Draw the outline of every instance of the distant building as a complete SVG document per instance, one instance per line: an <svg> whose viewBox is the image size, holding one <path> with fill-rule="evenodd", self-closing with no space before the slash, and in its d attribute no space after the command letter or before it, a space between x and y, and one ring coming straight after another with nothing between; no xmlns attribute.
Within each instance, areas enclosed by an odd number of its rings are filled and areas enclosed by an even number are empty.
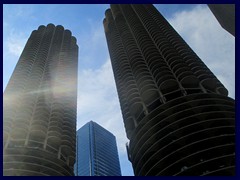
<svg viewBox="0 0 240 180"><path fill-rule="evenodd" d="M69 176L74 175L73 170L75 159L76 126L77 94L77 81L78 47L76 43L76 38L72 36L71 32L60 25L56 26L49 24L46 26L39 26L38 30L34 30L29 38L6 88L3 97L3 156L3 175L16 176Z"/></svg>
<svg viewBox="0 0 240 180"><path fill-rule="evenodd" d="M106 16L103 22L110 55L125 127L127 135L130 141L128 147L128 154L136 176L187 176L216 175L235 175L235 101L228 97L228 91L197 55L193 51L175 30L157 10L153 5L145 4L112 4L110 9L106 10L105 14ZM184 27L188 24L182 24Z"/></svg>
<svg viewBox="0 0 240 180"><path fill-rule="evenodd" d="M115 136L111 133L96 123L92 121L90 121L82 127L77 131L77 144L75 170L75 176L121 176L121 172Z"/></svg>
<svg viewBox="0 0 240 180"><path fill-rule="evenodd" d="M234 36L235 36L235 4L208 4L209 9L210 9L222 27L223 28Z"/></svg>

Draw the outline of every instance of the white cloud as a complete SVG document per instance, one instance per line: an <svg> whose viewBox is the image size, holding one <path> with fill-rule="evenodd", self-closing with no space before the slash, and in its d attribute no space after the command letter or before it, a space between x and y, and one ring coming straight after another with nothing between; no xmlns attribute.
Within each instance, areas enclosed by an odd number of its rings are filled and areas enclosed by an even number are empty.
<svg viewBox="0 0 240 180"><path fill-rule="evenodd" d="M4 50L3 52L5 57L4 60L8 60L12 58L18 59L25 45L30 32L33 30L29 22L26 25L24 21L30 22L34 20L33 11L34 10L32 6L33 5L18 5L4 4L3 7L3 46ZM18 23L21 22L22 24Z"/></svg>
<svg viewBox="0 0 240 180"><path fill-rule="evenodd" d="M169 19L170 24L174 27L196 53L224 85L228 89L230 97L235 98L235 38L221 27L207 6L199 6L189 11L183 11L174 15L173 18Z"/></svg>
<svg viewBox="0 0 240 180"><path fill-rule="evenodd" d="M114 134L118 140L119 144L118 144L120 152L125 152L125 143L129 140L127 140L122 119L119 102L117 95L113 74L110 61L109 59L100 67L102 68L94 70L92 69L85 69L79 72L79 77L78 84L79 82L78 95L78 120L77 129L87 122L91 120L95 121Z"/></svg>
<svg viewBox="0 0 240 180"><path fill-rule="evenodd" d="M132 175L131 171L131 167L130 163L127 158L127 154L125 144L128 140L126 136L117 93L111 65L109 58L99 69L84 69L79 72L78 89L78 114L77 129L78 129L91 120L94 121L115 135L116 138L122 172L125 175Z"/></svg>
<svg viewBox="0 0 240 180"><path fill-rule="evenodd" d="M27 39L26 35L25 35L21 33L12 33L14 32L10 33L10 37L9 35L6 41L5 41L7 48L7 53L9 53L9 54L17 57L17 59L20 55L26 43Z"/></svg>
<svg viewBox="0 0 240 180"><path fill-rule="evenodd" d="M3 90L4 90L11 75L17 62L24 47L26 43L28 36L28 34L26 33L15 31L11 26L6 23L4 23L3 36L3 75L4 73L3 80Z"/></svg>
<svg viewBox="0 0 240 180"><path fill-rule="evenodd" d="M133 175L131 164L128 160L127 155L125 144L129 141L126 136L125 130L122 117L114 79L110 60L106 43L105 33L104 32L102 22L94 22L92 19L88 20L89 30L86 34L80 34L79 41L80 50L79 51L79 57L78 102L78 108L77 129L78 129L91 120L94 121L115 135L117 143L117 145L121 167L122 175Z"/></svg>

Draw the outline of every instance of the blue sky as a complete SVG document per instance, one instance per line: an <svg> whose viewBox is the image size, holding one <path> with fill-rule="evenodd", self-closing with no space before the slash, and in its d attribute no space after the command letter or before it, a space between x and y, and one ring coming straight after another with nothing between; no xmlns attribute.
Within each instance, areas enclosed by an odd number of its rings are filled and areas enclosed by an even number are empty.
<svg viewBox="0 0 240 180"><path fill-rule="evenodd" d="M105 10L110 6L106 4L96 5L93 4L89 5L80 4L70 5L63 4L48 5L27 4L9 5L5 4L3 7L3 92L16 64L23 48L31 32L36 29L41 25L46 25L50 23L57 25L63 25L65 29L69 29L77 39L79 47L78 97L78 109L77 130L88 121L93 120L110 131L116 136L120 160L122 175L129 176L133 175L132 167L127 158L125 144L128 140L126 137L118 99L109 56L102 23ZM206 5L185 4L175 5L159 4L155 6L168 20L205 63L225 86L229 91L229 96L235 99L235 38L223 29L220 26Z"/></svg>

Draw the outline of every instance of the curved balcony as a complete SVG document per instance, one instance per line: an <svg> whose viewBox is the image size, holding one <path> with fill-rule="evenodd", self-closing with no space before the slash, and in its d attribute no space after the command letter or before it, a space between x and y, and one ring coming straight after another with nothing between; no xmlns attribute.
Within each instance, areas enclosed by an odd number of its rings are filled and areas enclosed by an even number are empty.
<svg viewBox="0 0 240 180"><path fill-rule="evenodd" d="M134 169L135 175L174 175L186 169L182 168L185 166L189 168L191 166L186 162L190 162L193 164L199 164L195 162L193 157L201 157L196 155L199 152L206 152L201 158L207 158L207 152L210 152L212 148L216 148L219 146L223 146L228 147L234 144L233 134L235 133L234 126L234 105L231 99L218 95L198 94L200 95L190 95L186 97L181 97L161 106L167 106L168 103L171 108L162 108L166 111L159 111L160 107L148 115L140 123L135 131L132 131L129 149ZM205 105L204 101L206 101L210 105ZM192 170L190 174L198 171ZM208 141L212 141L212 143L207 143ZM158 138L158 141L153 140ZM186 101L183 99L189 99ZM214 172L217 168L211 172Z"/></svg>
<svg viewBox="0 0 240 180"><path fill-rule="evenodd" d="M28 176L34 176L32 175L41 176L48 176L46 175L55 176L66 176L73 175L69 172L71 172L70 168L67 167L63 161L57 159L56 155L53 154L46 151L43 151L37 148L10 148L12 149L7 149L4 154L3 160L4 162L4 172L3 170L4 175ZM21 154L23 155L18 155Z"/></svg>
<svg viewBox="0 0 240 180"><path fill-rule="evenodd" d="M29 139L35 141L39 142L40 143L44 143L44 141L47 135L46 128L45 130L42 126L38 125L35 125L31 126L29 133Z"/></svg>
<svg viewBox="0 0 240 180"><path fill-rule="evenodd" d="M196 77L192 75L187 75L189 76L186 76L183 78L182 79L180 82L183 87L186 88L197 88L199 87L199 83L200 83L198 79L197 77L196 79Z"/></svg>
<svg viewBox="0 0 240 180"><path fill-rule="evenodd" d="M148 106L154 101L158 99L160 99L160 95L158 90L154 87L150 86L146 86L146 91L145 89L141 95L143 100L146 105L147 106Z"/></svg>
<svg viewBox="0 0 240 180"><path fill-rule="evenodd" d="M187 145L181 148L180 149L181 145L179 143L178 148L180 148L171 153L167 156L164 158L166 165L172 163L173 163L177 160L172 157L182 157L184 153L185 155L187 152L185 151L188 151L188 155L191 152L189 148L191 148L195 146L197 146L207 149L221 145L222 145L222 143L228 144L227 143L226 141L227 137L231 138L231 135L227 135L229 136L217 136L204 139L203 139ZM150 176L156 173L158 173L159 175L163 175L157 169L155 169L158 165L158 163L162 163L160 164L164 165L164 161L159 161L159 162L154 165L156 166L154 166L146 172L146 175ZM187 173L189 175L200 175L200 172L202 171L195 171ZM205 160L205 165L209 167L207 168L211 168L211 164L208 161L210 160L206 161ZM182 171L185 171L187 169L182 169ZM157 155L158 154L155 154L155 159ZM176 148L176 146L174 147L174 146L171 148ZM191 168L187 166L189 170ZM170 156L172 156L171 159L170 161ZM152 159L149 159L149 163L151 160ZM147 168L147 164L142 167L146 166ZM218 168L216 165L215 163L215 167ZM211 145L207 143L212 143ZM201 148L197 149L200 150L201 150ZM157 153L161 153L160 151ZM165 159L169 158L168 159L168 160ZM198 165L197 163L196 167ZM173 172L169 173L172 174L172 173ZM205 155L206 157L206 154Z"/></svg>
<svg viewBox="0 0 240 180"><path fill-rule="evenodd" d="M179 89L179 85L177 81L173 79L168 79L164 81L160 84L160 91L164 94L168 93L172 91L177 90Z"/></svg>
<svg viewBox="0 0 240 180"><path fill-rule="evenodd" d="M185 156L186 157L180 157L180 159L174 162L162 170L159 174L164 175L171 174L169 173L175 174L179 173L188 169L190 164L188 163L191 162L193 163L191 164L198 164L203 162L207 160L207 159L202 157L206 156L211 157L217 156L224 151L227 154L229 154L233 152L234 150L234 145L232 144L226 144L222 145L216 146L199 151L196 152ZM222 166L224 167L224 163L222 164L220 164L219 167Z"/></svg>

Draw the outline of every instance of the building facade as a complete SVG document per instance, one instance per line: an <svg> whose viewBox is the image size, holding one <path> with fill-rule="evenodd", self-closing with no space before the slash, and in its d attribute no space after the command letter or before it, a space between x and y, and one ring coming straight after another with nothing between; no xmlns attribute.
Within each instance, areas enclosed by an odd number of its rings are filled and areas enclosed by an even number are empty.
<svg viewBox="0 0 240 180"><path fill-rule="evenodd" d="M235 4L208 4L209 9L211 10L213 14L216 18L220 25L227 31L234 36L235 36Z"/></svg>
<svg viewBox="0 0 240 180"><path fill-rule="evenodd" d="M121 172L118 154L115 136L111 133L96 123L92 121L90 121L82 127L77 131L77 143L75 171L75 176L121 176Z"/></svg>
<svg viewBox="0 0 240 180"><path fill-rule="evenodd" d="M78 53L78 47L76 43L76 38L72 36L71 32L58 25L49 24L46 26L41 25L38 29L33 31L30 36L21 55L7 86L4 92L3 113L4 134L3 149L3 175L18 176L46 176L69 176L73 175L73 167L75 160L75 153L77 90L77 75Z"/></svg>
<svg viewBox="0 0 240 180"><path fill-rule="evenodd" d="M190 175L194 176L209 175L235 175L235 101L228 97L228 91L203 62L192 50L174 29L156 9L153 5L121 5L113 4L105 13L105 18L103 22L118 94L127 136L130 141L127 146L129 159L131 162L134 170L134 174L138 176L173 176Z"/></svg>

